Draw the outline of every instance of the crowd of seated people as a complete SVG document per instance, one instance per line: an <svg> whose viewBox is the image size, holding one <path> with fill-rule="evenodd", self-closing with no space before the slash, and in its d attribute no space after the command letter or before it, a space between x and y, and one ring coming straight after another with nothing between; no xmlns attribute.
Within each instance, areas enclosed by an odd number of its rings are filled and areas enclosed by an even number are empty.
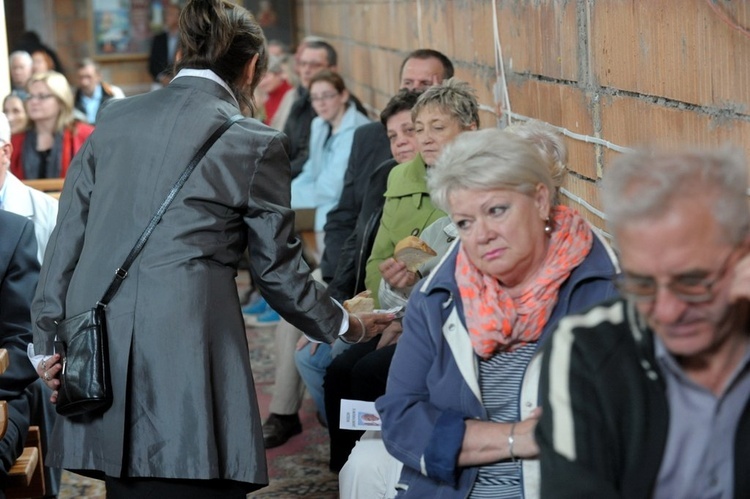
<svg viewBox="0 0 750 499"><path fill-rule="evenodd" d="M317 277L339 302L369 290L377 309L400 307L406 312L380 335L364 343L316 343L278 316L259 295L243 308L247 326L275 325L276 370L274 391L263 433L265 448L278 447L303 430L298 414L306 388L330 437L329 468L339 475L341 497L615 497L619 494L644 497L741 497L750 491L742 450L749 448L750 342L740 326L746 324L750 291L750 217L740 199L747 188L746 163L731 152L633 153L622 158L623 177L610 181L605 202L619 247L623 270L609 245L576 210L562 205L558 192L565 171L566 153L560 134L535 120L506 130L479 130L479 106L473 88L453 76L453 67L446 55L425 48L409 53L401 65L399 87L376 122L347 88L332 44L311 36L290 55L277 43L256 96L261 121L288 136L292 170L291 207L315 210L313 260ZM89 58L80 62L75 95L48 52L38 50L10 54L13 91L2 103L9 122L8 140L0 140L9 164L0 173L0 193L24 179L64 177L71 159L94 130L99 105L123 94L102 80L98 66ZM364 433L338 427L342 399L376 402L383 431ZM415 271L393 257L396 244L410 234L427 242L438 255ZM608 381L650 410L654 424L605 391ZM687 211L713 239L694 242L687 234ZM697 406L702 419L679 420L670 413ZM35 220L40 262L46 242L41 223ZM639 247L640 233L664 241ZM707 456L709 470L700 469L700 459L687 457L686 448L695 456ZM719 267L703 255L727 255ZM723 214L731 200L737 201L733 218ZM612 336L600 341L584 333L589 330ZM677 236L684 237L688 250L676 247ZM633 380L618 379L620 366ZM687 205L696 198L703 212Z"/></svg>
<svg viewBox="0 0 750 499"><path fill-rule="evenodd" d="M75 87L71 86L54 51L38 42L38 38L31 38L30 52L23 50L15 50L8 55L11 72L11 93L3 98L3 111L10 121L12 135L13 153L10 170L20 179L24 180L64 178L71 160L80 149L93 130L99 109L110 99L126 97L122 89L103 80L98 64L92 58L83 58L77 62Z"/></svg>
<svg viewBox="0 0 750 499"><path fill-rule="evenodd" d="M370 216L380 212L387 175L395 164L391 158L388 135L382 123L374 122L360 127L355 131L339 203L328 215L325 226L325 247L320 265L322 280L331 284L330 291L332 296L342 301L354 294L355 274L364 274L364 267L380 216L370 221ZM292 436L302 431L298 414L304 392L304 385L295 366L294 355L303 333L282 321L275 330L276 348L275 383L269 417L263 427L265 444L268 449L283 444ZM453 75L453 67L449 59L438 51L421 49L409 53L400 67L399 88L412 90L423 89ZM319 39L304 40L298 52L298 57L302 64L297 66L302 81L326 67L337 58L334 47ZM306 135L292 133L299 130L296 119L307 120L307 114L300 111L311 105L304 97L296 102L285 129L290 132L293 169L295 154L304 154L300 141L305 140ZM261 300L244 308L246 313L264 313L265 304ZM372 198L374 203L365 210L365 198ZM364 290L363 278L357 286ZM370 180L378 187L369 189ZM358 265L355 260L365 258ZM367 237L360 237L365 233L370 233Z"/></svg>
<svg viewBox="0 0 750 499"><path fill-rule="evenodd" d="M351 345L338 341L330 345L312 343L299 331L276 328L277 375L273 398L287 400L286 406L272 400L271 413L263 428L267 448L281 445L302 430L298 416L303 381L330 436L329 468L339 474L341 497L538 497L554 497L566 487L577 492L564 497L582 497L592 482L603 497L634 489L649 497L658 490L663 498L687 489L696 479L672 475L651 464L648 484L626 485L619 480L647 468L636 460L622 463L616 451L602 447L602 455L619 466L603 464L581 450L580 465L565 454L572 445L591 447L575 418L585 410L555 402L557 365L542 366L542 350L554 348L555 330L564 328L564 317L580 314L602 302L615 303L620 265L610 246L578 212L561 204L558 192L565 170L566 152L560 133L535 120L506 130L479 130L478 106L469 85L452 78L433 72L420 87L432 87L419 95L410 113L386 111L405 94L394 96L380 120L355 131L338 203L327 215L320 276L334 297L342 301L369 289L378 308L405 307L405 316L368 343ZM382 434L339 429L341 399L375 401L382 421ZM415 273L392 257L396 243L407 235L418 235L439 254ZM745 490L745 480L725 472L718 481L706 471L707 492ZM732 431L742 432L747 397L743 383L733 395ZM713 300L713 295L697 293L724 277L724 267L703 273L695 285L696 303ZM668 465L677 470L681 462L675 437L662 426L658 445L666 445ZM552 415L565 410L567 426L578 440L567 445ZM678 280L664 288L691 303L693 298ZM575 489L571 478L577 471L596 474ZM747 335L738 369L749 370ZM659 283L648 280L650 300L660 298ZM364 161L357 150L364 147L379 161ZM310 140L296 143L291 134L292 150L310 148ZM684 438L691 425L680 424L676 434ZM634 310L649 322L645 305ZM627 282L638 301L638 283ZM742 299L750 293L745 287L735 293ZM680 355L679 350L665 350L663 356ZM711 445L707 441L694 447L703 451ZM582 399L562 399L569 404L586 402ZM291 114L286 129L297 126ZM566 475L558 470L563 463L570 468ZM426 58L444 62L431 51ZM651 326L659 338L657 317ZM327 67L323 56L317 68ZM729 256L733 265L741 259Z"/></svg>
<svg viewBox="0 0 750 499"><path fill-rule="evenodd" d="M389 173L386 188L382 193L384 201L381 217L366 268L365 285L372 292L376 307L380 305L379 292L381 279L388 280L397 288L403 288L401 281L405 279L406 268L404 264L393 259L395 245L406 236L418 236L433 223L445 216L445 212L433 204L427 185L426 172L438 158L443 148L463 131L475 130L479 127L478 103L471 88L464 82L452 78L427 89L421 94L411 111L418 152L413 159L397 166ZM398 324L376 340L353 346L332 361L324 377L325 405L332 421L329 427L331 446L330 470L339 472L360 434L339 429L339 413L336 409L341 399L374 400L384 393L390 363L399 335Z"/></svg>

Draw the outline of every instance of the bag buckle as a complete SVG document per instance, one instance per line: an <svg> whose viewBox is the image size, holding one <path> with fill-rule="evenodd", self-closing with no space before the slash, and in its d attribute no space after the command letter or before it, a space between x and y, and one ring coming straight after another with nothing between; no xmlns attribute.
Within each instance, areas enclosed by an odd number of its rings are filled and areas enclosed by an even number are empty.
<svg viewBox="0 0 750 499"><path fill-rule="evenodd" d="M128 271L124 269L120 268L117 268L115 272L115 276L120 279L123 280L127 277L128 273Z"/></svg>

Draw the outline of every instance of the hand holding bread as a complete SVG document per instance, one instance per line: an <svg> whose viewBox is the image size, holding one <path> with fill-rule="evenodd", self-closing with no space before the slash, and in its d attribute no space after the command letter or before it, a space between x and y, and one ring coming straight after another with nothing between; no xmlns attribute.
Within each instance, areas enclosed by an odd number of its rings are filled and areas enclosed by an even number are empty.
<svg viewBox="0 0 750 499"><path fill-rule="evenodd" d="M419 278L416 270L427 261L436 256L436 252L423 241L415 236L408 236L397 243L395 249L393 258L387 259L380 264L379 268L383 280L395 289L400 289L407 288L414 285Z"/></svg>
<svg viewBox="0 0 750 499"><path fill-rule="evenodd" d="M395 246L394 253L394 259L405 264L408 271L416 273L420 266L438 254L426 243L418 237L410 235L403 239Z"/></svg>

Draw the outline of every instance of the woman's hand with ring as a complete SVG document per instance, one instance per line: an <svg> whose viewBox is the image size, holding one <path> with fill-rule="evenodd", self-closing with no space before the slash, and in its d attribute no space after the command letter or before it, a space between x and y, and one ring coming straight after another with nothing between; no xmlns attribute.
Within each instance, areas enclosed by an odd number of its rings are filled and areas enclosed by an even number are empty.
<svg viewBox="0 0 750 499"><path fill-rule="evenodd" d="M62 368L60 361L60 354L55 354L49 358L44 360L38 364L37 373L44 383L53 391L59 389L60 382L57 378ZM52 397L56 400L56 396Z"/></svg>

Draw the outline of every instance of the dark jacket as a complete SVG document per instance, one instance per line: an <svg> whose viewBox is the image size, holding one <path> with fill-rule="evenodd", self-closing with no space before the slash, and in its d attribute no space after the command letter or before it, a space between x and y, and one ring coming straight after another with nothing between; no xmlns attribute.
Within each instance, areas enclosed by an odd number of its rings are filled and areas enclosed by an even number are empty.
<svg viewBox="0 0 750 499"><path fill-rule="evenodd" d="M455 280L455 261L460 242L456 244L434 271L411 294L403 324L403 333L398 343L389 374L386 394L375 402L382 419L383 439L389 453L405 464L397 488L404 492L397 497L466 498L478 474L478 467L457 468L455 463L462 444L465 418L488 420L488 414L482 403L477 362L466 328L462 300ZM611 279L617 269L611 251L595 236L591 251L559 289L557 301L537 343L543 345L560 319L567 314L582 311L601 300L616 295ZM519 419L534 408L538 371L531 366L539 361L536 356L526 369L519 399ZM525 494L531 494L526 488L536 486L532 471L537 466L534 460L523 460Z"/></svg>
<svg viewBox="0 0 750 499"><path fill-rule="evenodd" d="M543 403L542 419L537 427L536 436L541 452L542 498L621 498L644 499L652 497L667 440L669 419L666 385L655 357L653 333L639 323L634 307L621 299L595 307L585 314L564 319L546 346L540 383L540 393ZM734 452L734 498L750 498L750 401L748 401L737 427Z"/></svg>
<svg viewBox="0 0 750 499"><path fill-rule="evenodd" d="M355 230L365 197L369 196L368 187L370 177L379 165L391 158L390 145L383 125L379 122L373 122L360 127L355 131L348 165L344 179L344 187L337 206L328 213L325 229L325 248L320 266L324 281L329 282L333 279L338 264L341 260L341 250L347 239ZM381 198L384 190L378 193Z"/></svg>
<svg viewBox="0 0 750 499"><path fill-rule="evenodd" d="M0 348L6 349L9 357L9 367L0 377L0 399L8 402L8 426L4 436L0 440L0 489L4 488L8 472L17 458L22 453L30 421L30 400L25 388L39 378L26 355L26 347L32 340L31 327L30 306L39 276L39 265L36 254L37 247L33 223L26 218L0 209Z"/></svg>
<svg viewBox="0 0 750 499"><path fill-rule="evenodd" d="M101 99L99 103L99 109L101 109L102 105L107 101L114 97L111 87L107 83L103 82L100 85L102 90ZM82 112L85 117L86 111L82 101L83 95L81 90L77 88L75 95L75 108Z"/></svg>
<svg viewBox="0 0 750 499"><path fill-rule="evenodd" d="M386 190L388 177L391 171L398 163L393 159L388 159L377 167L370 175L368 179L354 229L341 247L334 275L329 285L329 289L333 297L338 300L345 300L365 290L365 274L366 266L379 226L385 199L384 194Z"/></svg>
<svg viewBox="0 0 750 499"><path fill-rule="evenodd" d="M60 177L65 177L70 164L73 158L82 147L95 128L86 123L76 121L69 127L64 129L62 139L62 150L60 156ZM24 145L27 135L31 132L25 131L11 135L11 143L13 146L13 151L11 157L10 171L18 178L22 180L39 178L39 175L28 175L26 171L27 167L24 164L23 152L24 154Z"/></svg>
<svg viewBox="0 0 750 499"><path fill-rule="evenodd" d="M149 56L148 67L150 73L154 81L159 82L159 77L164 73L171 70L171 66L174 61L169 59L168 46L168 32L162 32L153 37ZM176 48L174 52L178 52Z"/></svg>

